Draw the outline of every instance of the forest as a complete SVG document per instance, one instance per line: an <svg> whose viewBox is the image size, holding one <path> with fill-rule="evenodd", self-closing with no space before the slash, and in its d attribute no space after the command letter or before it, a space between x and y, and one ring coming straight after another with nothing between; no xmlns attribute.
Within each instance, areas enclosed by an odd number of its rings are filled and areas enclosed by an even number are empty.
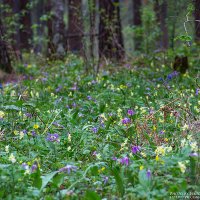
<svg viewBox="0 0 200 200"><path fill-rule="evenodd" d="M200 0L13 0L0 0L0 199L5 200L155 200L182 199L200 199L200 164L199 160L200 118Z"/></svg>

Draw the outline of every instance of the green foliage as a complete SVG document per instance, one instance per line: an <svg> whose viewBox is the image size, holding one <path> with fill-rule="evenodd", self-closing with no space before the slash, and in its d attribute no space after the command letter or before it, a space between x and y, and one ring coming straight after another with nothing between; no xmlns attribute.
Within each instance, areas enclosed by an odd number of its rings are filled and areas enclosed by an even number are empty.
<svg viewBox="0 0 200 200"><path fill-rule="evenodd" d="M160 65L160 61L149 59L145 62L151 63L149 67L137 70L133 68L123 68L117 72L111 74L109 71L103 72L95 78L86 74L82 70L83 60L70 55L64 62L50 63L41 69L37 64L20 65L20 68L30 76L34 76L34 79L25 79L20 83L3 85L3 90L0 97L1 156L0 169L0 198L5 199L64 199L68 198L73 199L129 198L138 199L167 199L171 193L180 192L198 192L198 182L197 178L198 168L197 145L200 138L191 127L194 120L199 119L199 101L198 94L194 91L199 88L194 78L197 71L191 70L183 76L171 71L164 65L156 70L152 67ZM130 109L135 112L130 115ZM137 151L132 149L139 146Z"/></svg>

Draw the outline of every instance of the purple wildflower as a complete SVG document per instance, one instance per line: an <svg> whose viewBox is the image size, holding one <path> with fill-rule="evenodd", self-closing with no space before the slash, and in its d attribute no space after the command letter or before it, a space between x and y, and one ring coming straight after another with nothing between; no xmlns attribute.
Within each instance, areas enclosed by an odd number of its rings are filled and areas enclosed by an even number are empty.
<svg viewBox="0 0 200 200"><path fill-rule="evenodd" d="M37 163L34 163L31 167L31 172L35 172L33 171L37 170L38 166Z"/></svg>
<svg viewBox="0 0 200 200"><path fill-rule="evenodd" d="M129 158L126 156L122 158L121 157L120 162L123 166L124 165L128 166L129 164Z"/></svg>
<svg viewBox="0 0 200 200"><path fill-rule="evenodd" d="M33 117L31 113L25 113L26 117L28 118L32 118Z"/></svg>
<svg viewBox="0 0 200 200"><path fill-rule="evenodd" d="M189 156L194 157L198 157L198 153L194 152L196 153L190 153Z"/></svg>
<svg viewBox="0 0 200 200"><path fill-rule="evenodd" d="M122 118L122 124L126 125L130 123L132 121L128 118L126 116L123 120Z"/></svg>
<svg viewBox="0 0 200 200"><path fill-rule="evenodd" d="M35 131L31 131L31 133L33 137L37 136L37 135Z"/></svg>
<svg viewBox="0 0 200 200"><path fill-rule="evenodd" d="M116 161L117 159L117 157L112 157L112 160Z"/></svg>
<svg viewBox="0 0 200 200"><path fill-rule="evenodd" d="M151 172L148 168L146 175L149 180L151 177Z"/></svg>
<svg viewBox="0 0 200 200"><path fill-rule="evenodd" d="M91 96L87 96L88 101L89 100L92 100L92 97Z"/></svg>
<svg viewBox="0 0 200 200"><path fill-rule="evenodd" d="M27 170L29 168L28 164L24 163L21 164L23 165L21 165L24 170Z"/></svg>
<svg viewBox="0 0 200 200"><path fill-rule="evenodd" d="M133 116L135 113L132 109L128 109L127 113L129 116Z"/></svg>
<svg viewBox="0 0 200 200"><path fill-rule="evenodd" d="M61 84L60 86L57 87L55 91L56 92L58 93L58 91L59 93L62 88Z"/></svg>
<svg viewBox="0 0 200 200"><path fill-rule="evenodd" d="M132 153L135 154L140 151L141 147L139 146L133 146L132 149Z"/></svg>
<svg viewBox="0 0 200 200"><path fill-rule="evenodd" d="M48 135L46 139L47 139L47 141L55 142L59 142L60 140L59 139L59 135L57 133L53 134L48 133Z"/></svg>
<svg viewBox="0 0 200 200"><path fill-rule="evenodd" d="M159 132L161 135L165 133L165 131L163 130Z"/></svg>
<svg viewBox="0 0 200 200"><path fill-rule="evenodd" d="M195 94L196 95L198 95L200 90L200 88L197 88Z"/></svg>
<svg viewBox="0 0 200 200"><path fill-rule="evenodd" d="M110 178L106 176L106 177L103 178L103 180L104 184L108 184L107 183L109 179Z"/></svg>
<svg viewBox="0 0 200 200"><path fill-rule="evenodd" d="M93 127L92 129L93 133L97 133L98 132L98 128L97 127Z"/></svg>
<svg viewBox="0 0 200 200"><path fill-rule="evenodd" d="M97 152L95 151L91 154L94 156L98 155L97 154Z"/></svg>
<svg viewBox="0 0 200 200"><path fill-rule="evenodd" d="M77 167L72 165L66 165L66 166L60 169L59 168L59 172L67 172L69 175L71 172L72 171L76 171L77 169Z"/></svg>

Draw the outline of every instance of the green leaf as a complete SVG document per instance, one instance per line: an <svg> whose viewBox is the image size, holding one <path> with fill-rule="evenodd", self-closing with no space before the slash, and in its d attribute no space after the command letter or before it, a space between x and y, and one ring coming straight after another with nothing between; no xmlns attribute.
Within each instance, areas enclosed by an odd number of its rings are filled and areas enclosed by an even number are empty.
<svg viewBox="0 0 200 200"><path fill-rule="evenodd" d="M112 175L114 176L117 186L118 189L121 195L122 196L123 196L125 191L124 186L123 180L120 173L120 170L116 168L115 168L113 169L112 170Z"/></svg>
<svg viewBox="0 0 200 200"><path fill-rule="evenodd" d="M138 175L139 181L140 184L146 188L150 187L149 186L150 181L147 176L146 171L147 170L140 170Z"/></svg>
<svg viewBox="0 0 200 200"><path fill-rule="evenodd" d="M40 189L41 192L51 180L58 172L56 171L51 173L50 173L42 177L42 185Z"/></svg>
<svg viewBox="0 0 200 200"><path fill-rule="evenodd" d="M57 174L55 177L54 175L53 182L57 187L61 187L59 186L62 184L64 180L65 174Z"/></svg>
<svg viewBox="0 0 200 200"><path fill-rule="evenodd" d="M101 199L97 193L93 191L88 191L90 190L86 191L86 193L84 199L85 200L101 200Z"/></svg>
<svg viewBox="0 0 200 200"><path fill-rule="evenodd" d="M42 181L40 171L38 168L36 172L32 174L33 180L33 186L39 189L40 189L42 185Z"/></svg>
<svg viewBox="0 0 200 200"><path fill-rule="evenodd" d="M10 110L21 111L21 108L17 106L13 105L6 105L8 106L3 106L3 109L8 110Z"/></svg>
<svg viewBox="0 0 200 200"><path fill-rule="evenodd" d="M10 166L10 164L0 164L0 168L6 168Z"/></svg>

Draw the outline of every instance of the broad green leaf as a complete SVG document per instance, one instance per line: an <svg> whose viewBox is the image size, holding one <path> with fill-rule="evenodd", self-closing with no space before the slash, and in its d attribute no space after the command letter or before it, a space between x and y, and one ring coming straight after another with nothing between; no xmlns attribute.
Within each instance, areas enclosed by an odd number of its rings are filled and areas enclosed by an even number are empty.
<svg viewBox="0 0 200 200"><path fill-rule="evenodd" d="M118 189L122 197L124 194L125 190L123 180L120 173L120 170L116 169L118 168L113 168L115 169L112 169L112 173L115 179L117 186Z"/></svg>
<svg viewBox="0 0 200 200"><path fill-rule="evenodd" d="M101 199L97 193L93 191L88 191L90 190L86 191L86 193L84 199L85 200L101 200Z"/></svg>
<svg viewBox="0 0 200 200"><path fill-rule="evenodd" d="M42 177L42 185L40 189L42 191L46 186L58 172L56 171L51 173L50 173Z"/></svg>

